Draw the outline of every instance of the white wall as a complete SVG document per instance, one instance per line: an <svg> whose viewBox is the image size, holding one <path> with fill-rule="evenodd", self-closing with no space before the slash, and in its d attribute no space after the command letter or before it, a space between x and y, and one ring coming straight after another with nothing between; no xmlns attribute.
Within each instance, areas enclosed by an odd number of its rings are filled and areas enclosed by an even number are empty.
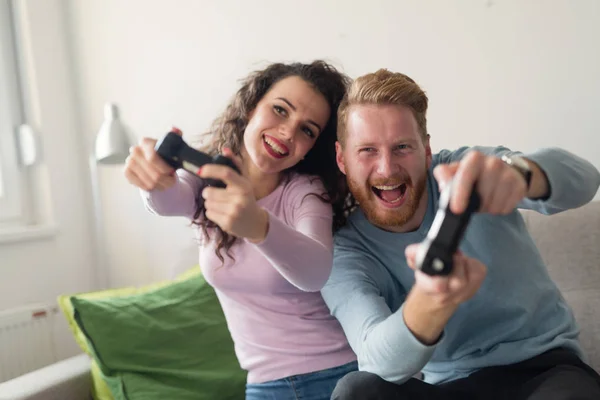
<svg viewBox="0 0 600 400"><path fill-rule="evenodd" d="M236 1L158 0L72 0L68 2L71 19L83 130L90 133L100 124L102 103L110 99L119 103L124 117L136 136L160 136L173 123L189 134L202 132L234 92L240 77L270 61L308 60L324 57L354 76L384 67L407 73L417 80L430 95L429 125L434 149L470 144L505 145L526 151L542 146L562 146L586 158L600 168L599 140L600 68L600 2L593 0L565 1L553 0L369 1L339 2L334 0L294 2L258 0L247 2ZM111 273L115 285L159 278L183 246L190 246L190 235L183 220L168 221L145 213L135 190L125 183L120 168L103 173L106 226L113 262Z"/></svg>

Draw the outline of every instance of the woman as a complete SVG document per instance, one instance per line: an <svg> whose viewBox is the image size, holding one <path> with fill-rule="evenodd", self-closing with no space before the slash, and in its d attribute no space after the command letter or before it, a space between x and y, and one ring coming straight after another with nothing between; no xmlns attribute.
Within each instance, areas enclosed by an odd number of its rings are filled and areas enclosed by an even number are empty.
<svg viewBox="0 0 600 400"><path fill-rule="evenodd" d="M249 372L245 399L329 399L338 379L357 368L356 359L338 322L330 314L319 292L329 277L332 263L332 231L344 223L344 206L348 191L335 162L337 107L345 93L349 79L326 62L316 61L309 64L274 64L247 77L239 91L208 133L210 141L204 151L214 155L221 153L233 159L241 169L242 175L225 166L206 165L197 173L202 178L220 179L228 185L224 188L202 186L203 180L183 170L175 172L154 153L155 140L144 138L139 146L133 147L125 169L126 179L143 190L144 202L150 210L159 215L186 216L199 226L201 268L206 279L215 289L227 320L241 367Z"/></svg>

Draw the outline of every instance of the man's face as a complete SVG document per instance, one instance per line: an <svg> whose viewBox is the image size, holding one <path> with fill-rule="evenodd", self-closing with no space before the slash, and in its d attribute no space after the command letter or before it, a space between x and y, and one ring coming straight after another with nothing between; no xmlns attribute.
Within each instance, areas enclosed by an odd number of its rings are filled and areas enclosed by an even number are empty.
<svg viewBox="0 0 600 400"><path fill-rule="evenodd" d="M371 223L387 230L403 232L417 229L422 221L427 205L426 191L427 171L431 163L431 151L428 139L424 142L419 132L417 123L410 109L397 105L362 105L353 107L348 111L345 145L342 149L340 142L336 143L337 161L339 168L347 177L349 188Z"/></svg>

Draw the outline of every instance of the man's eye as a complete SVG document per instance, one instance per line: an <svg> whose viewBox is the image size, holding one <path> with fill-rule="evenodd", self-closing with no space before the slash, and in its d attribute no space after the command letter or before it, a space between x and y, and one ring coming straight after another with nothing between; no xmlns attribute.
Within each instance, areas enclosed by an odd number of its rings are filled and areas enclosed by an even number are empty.
<svg viewBox="0 0 600 400"><path fill-rule="evenodd" d="M371 147L368 147L360 149L360 152L364 152L371 153L375 151L375 149Z"/></svg>

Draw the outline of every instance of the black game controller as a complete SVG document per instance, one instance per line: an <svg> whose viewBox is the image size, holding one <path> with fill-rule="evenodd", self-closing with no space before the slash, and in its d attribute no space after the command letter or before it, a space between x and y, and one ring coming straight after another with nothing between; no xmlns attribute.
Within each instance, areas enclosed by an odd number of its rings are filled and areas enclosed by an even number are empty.
<svg viewBox="0 0 600 400"><path fill-rule="evenodd" d="M433 222L425 240L420 244L416 259L416 267L428 275L448 275L452 272L453 266L453 258L463 237L469 222L473 214L479 210L481 202L480 197L475 188L472 190L466 210L460 214L454 214L450 209L449 205L451 196L454 186L454 180L451 180L443 189L439 199L439 204L437 212Z"/></svg>
<svg viewBox="0 0 600 400"><path fill-rule="evenodd" d="M192 148L186 143L181 136L173 132L169 132L161 139L156 143L155 150L160 157L172 167L176 169L182 168L190 172L196 176L199 169L206 164L213 164L226 165L233 169L239 174L240 172L232 159L222 155L217 155L212 157L207 154ZM214 179L205 179L208 185L222 188L226 187L225 183L220 180Z"/></svg>

